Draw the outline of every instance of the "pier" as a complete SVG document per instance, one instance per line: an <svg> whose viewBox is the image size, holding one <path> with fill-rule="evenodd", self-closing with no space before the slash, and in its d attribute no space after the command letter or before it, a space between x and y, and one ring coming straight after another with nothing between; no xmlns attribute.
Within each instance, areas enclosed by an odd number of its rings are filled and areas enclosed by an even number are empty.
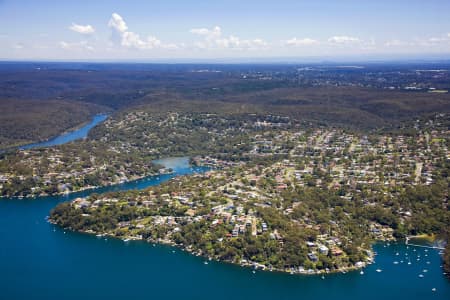
<svg viewBox="0 0 450 300"><path fill-rule="evenodd" d="M409 241L411 237L406 237L405 241L405 245L417 247L432 249L444 250L446 248L437 246L421 245L409 243Z"/></svg>

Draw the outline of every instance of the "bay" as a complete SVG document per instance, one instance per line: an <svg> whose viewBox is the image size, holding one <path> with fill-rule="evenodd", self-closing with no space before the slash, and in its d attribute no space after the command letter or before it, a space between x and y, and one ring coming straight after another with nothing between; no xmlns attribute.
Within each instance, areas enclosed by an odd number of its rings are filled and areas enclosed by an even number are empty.
<svg viewBox="0 0 450 300"><path fill-rule="evenodd" d="M204 258L194 256L175 248L138 241L125 243L120 240L67 231L48 223L45 219L49 212L57 203L93 193L117 190L140 189L161 183L175 176L186 175L206 170L189 166L187 158L176 158L159 162L174 168L174 174L149 177L139 181L63 196L28 199L0 199L0 299L194 299L386 299L450 299L450 282L442 275L441 261L438 250L406 246L402 243L380 243L373 246L377 254L375 264L368 266L362 276L358 271L341 274L326 275L324 279L319 276L306 276L257 271L253 273L251 269L214 261L204 264Z"/></svg>

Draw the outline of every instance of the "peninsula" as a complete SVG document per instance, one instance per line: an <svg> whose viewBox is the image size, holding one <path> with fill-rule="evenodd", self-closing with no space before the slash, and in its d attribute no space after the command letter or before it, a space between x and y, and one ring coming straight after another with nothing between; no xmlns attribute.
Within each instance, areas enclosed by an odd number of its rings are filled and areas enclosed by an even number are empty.
<svg viewBox="0 0 450 300"><path fill-rule="evenodd" d="M264 116L258 116L259 121L241 122L241 130L246 137L233 145L231 152L196 156L191 160L194 165L209 165L214 169L208 173L176 178L167 183L141 191L132 191L102 194L58 205L51 213L49 220L65 228L100 235L107 235L127 240L144 240L177 246L196 255L265 270L283 271L291 273L314 274L328 272L342 272L363 267L373 259L371 244L378 240L390 240L420 233L435 233L444 239L449 218L447 207L448 163L448 150L446 145L448 116L440 114L433 117L433 122L427 120L415 122L417 133L413 136L388 133L365 135L338 129L303 129L301 124L281 116ZM203 116L203 126L220 116L208 117Z"/></svg>

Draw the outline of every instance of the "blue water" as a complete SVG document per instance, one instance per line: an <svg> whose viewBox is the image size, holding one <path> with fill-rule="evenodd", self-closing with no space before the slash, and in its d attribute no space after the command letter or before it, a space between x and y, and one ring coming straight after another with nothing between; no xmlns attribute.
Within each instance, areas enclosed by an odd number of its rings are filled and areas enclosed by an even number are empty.
<svg viewBox="0 0 450 300"><path fill-rule="evenodd" d="M91 193L86 191L68 196L52 197L42 197L35 199L0 199L0 299L193 299L375 299L450 299L450 283L442 274L440 257L437 250L409 247L402 244L375 244L376 263L366 268L364 276L356 272L329 275L322 279L318 276L311 277L258 271L254 274L248 269L226 263L212 262L205 266L203 258L193 256L173 247L154 245L141 241L125 243L121 240L100 238L90 235L67 231L46 222L45 218L50 210L58 203ZM158 184L174 176L202 172L202 168L192 169L185 158L166 161L166 165L176 169L174 174L147 178L140 181L100 189L96 192L145 187ZM406 263L411 256L411 266ZM419 254L422 260L416 261ZM418 274L425 274L422 279ZM382 268L380 273L375 271Z"/></svg>
<svg viewBox="0 0 450 300"><path fill-rule="evenodd" d="M19 149L24 150L41 147L49 147L64 144L79 139L86 138L90 130L97 125L107 119L107 115L103 114L99 114L94 117L92 121L86 125L78 129L61 135L47 141L39 142L26 145L19 147Z"/></svg>

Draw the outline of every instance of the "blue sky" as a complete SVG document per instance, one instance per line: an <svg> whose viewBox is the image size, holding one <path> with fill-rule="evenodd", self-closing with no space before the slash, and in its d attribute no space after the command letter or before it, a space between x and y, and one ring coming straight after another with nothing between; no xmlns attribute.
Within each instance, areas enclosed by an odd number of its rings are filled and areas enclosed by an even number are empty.
<svg viewBox="0 0 450 300"><path fill-rule="evenodd" d="M61 0L0 0L0 59L53 59L57 60L86 59L138 60L157 59L184 59L306 57L411 56L445 55L450 54L450 0L333 0L280 0L265 1L242 0L204 1L175 0L153 1L123 0L79 0L75 1Z"/></svg>

